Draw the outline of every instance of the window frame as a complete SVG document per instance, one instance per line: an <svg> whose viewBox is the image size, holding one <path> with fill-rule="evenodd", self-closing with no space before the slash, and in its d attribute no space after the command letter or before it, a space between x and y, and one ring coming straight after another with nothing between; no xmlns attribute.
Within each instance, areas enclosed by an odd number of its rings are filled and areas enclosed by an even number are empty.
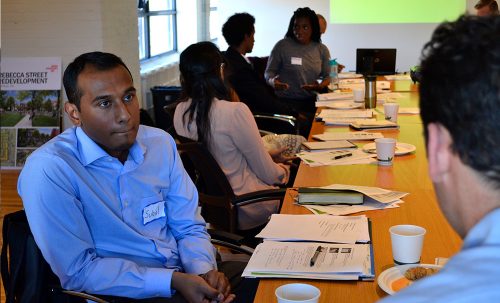
<svg viewBox="0 0 500 303"><path fill-rule="evenodd" d="M149 1L145 0L147 1L141 1L137 10L138 19L138 27L141 18L144 18L144 28L143 30L145 34L143 37L144 42L145 54L144 58L140 58L141 62L167 55L171 54L176 53L178 49L177 38L177 5L176 0L164 0L167 2L172 1L173 9L149 12ZM173 45L173 49L153 56L151 56L150 21L150 17L155 16L169 16L171 15L173 19L172 25ZM143 47L140 44L141 39L140 38L142 34L140 30L138 33L138 44L139 50Z"/></svg>

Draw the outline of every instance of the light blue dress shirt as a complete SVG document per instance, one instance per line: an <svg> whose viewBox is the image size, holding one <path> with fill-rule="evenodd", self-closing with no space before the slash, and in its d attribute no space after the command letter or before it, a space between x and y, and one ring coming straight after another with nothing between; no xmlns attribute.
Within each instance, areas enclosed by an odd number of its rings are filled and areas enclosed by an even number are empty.
<svg viewBox="0 0 500 303"><path fill-rule="evenodd" d="M205 228L205 222L197 213L198 195L195 187L184 169L173 139L162 130L141 125L135 142L124 164L108 154L92 140L78 127L70 128L35 151L28 159L19 177L18 190L22 198L32 232L45 258L61 281L63 288L98 294L118 295L133 298L158 297L170 297L173 293L171 279L174 271L200 274L216 268L215 252Z"/></svg>
<svg viewBox="0 0 500 303"><path fill-rule="evenodd" d="M471 229L464 241L461 251L447 262L444 268L434 275L416 282L393 296L385 298L381 303L406 302L439 302L452 303L461 302L465 303L473 302L477 303L484 302L500 302L500 283L498 279L500 271L500 209L496 209L487 215Z"/></svg>

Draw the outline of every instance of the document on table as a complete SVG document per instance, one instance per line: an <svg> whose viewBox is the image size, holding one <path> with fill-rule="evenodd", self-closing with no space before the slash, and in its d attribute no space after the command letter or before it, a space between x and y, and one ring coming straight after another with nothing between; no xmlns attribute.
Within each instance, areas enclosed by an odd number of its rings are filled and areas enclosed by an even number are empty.
<svg viewBox="0 0 500 303"><path fill-rule="evenodd" d="M322 216L314 215L300 215L272 214L271 219L265 227L256 237L277 241L311 241L352 244L357 243L366 243L370 241L368 221L367 216L332 216L326 215Z"/></svg>
<svg viewBox="0 0 500 303"><path fill-rule="evenodd" d="M344 215L353 214L366 211L379 210L395 208L401 207L399 205L405 201L399 200L386 204L377 202L374 200L369 200L360 205L330 205L326 206L322 205L302 205L314 214L319 215L330 215L339 216Z"/></svg>
<svg viewBox="0 0 500 303"><path fill-rule="evenodd" d="M351 117L337 118L326 117L321 119L323 121L325 125L335 125L348 126L353 123L359 123L360 119L366 122L373 122L377 120L373 118L349 118Z"/></svg>
<svg viewBox="0 0 500 303"><path fill-rule="evenodd" d="M377 100L380 101L397 101L395 100L400 99L404 96L401 93L397 92L384 92L386 93L381 93L377 94Z"/></svg>
<svg viewBox="0 0 500 303"><path fill-rule="evenodd" d="M364 203L360 205L331 205L327 206L317 205L302 205L316 215L323 215L328 214L337 216L351 214L366 211L385 209L395 208L399 207L401 203L405 203L401 199L409 193L388 190L376 187L361 186L338 184L333 184L320 188L333 189L346 189L358 191L365 195Z"/></svg>
<svg viewBox="0 0 500 303"><path fill-rule="evenodd" d="M361 150L357 149L351 149L349 150L343 150L351 154L350 156L343 157L339 159L335 155L339 153L337 152L342 150L329 151L315 151L317 152L302 151L295 155L298 157L308 165L314 167L318 166L333 165L340 165L363 164L368 164L372 163L374 157L376 157L376 154L372 154L366 153Z"/></svg>
<svg viewBox="0 0 500 303"><path fill-rule="evenodd" d="M273 278L271 277L288 278L320 279L331 280L374 280L374 268L372 252L372 248L370 244L331 244L308 242L284 242L266 241L257 246L248 263L242 275L244 277Z"/></svg>
<svg viewBox="0 0 500 303"><path fill-rule="evenodd" d="M373 110L369 109L360 109L344 110L326 109L322 109L317 118L372 118L373 116Z"/></svg>
<svg viewBox="0 0 500 303"><path fill-rule="evenodd" d="M394 75L386 75L384 76L386 80L392 81L399 80L411 80L411 78L410 74L396 74Z"/></svg>
<svg viewBox="0 0 500 303"><path fill-rule="evenodd" d="M345 92L337 91L335 92L320 94L317 95L317 101L327 101L340 100L344 100L353 99L353 92Z"/></svg>
<svg viewBox="0 0 500 303"><path fill-rule="evenodd" d="M359 131L357 132L343 132L337 133L331 132L327 132L320 134L313 135L313 138L318 140L325 141L347 140L352 141L373 140L379 138L383 138L382 133L372 132Z"/></svg>

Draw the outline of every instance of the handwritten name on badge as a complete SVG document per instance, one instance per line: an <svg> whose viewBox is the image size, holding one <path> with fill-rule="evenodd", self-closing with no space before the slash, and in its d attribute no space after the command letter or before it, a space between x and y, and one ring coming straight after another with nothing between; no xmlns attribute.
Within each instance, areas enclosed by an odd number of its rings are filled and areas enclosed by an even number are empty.
<svg viewBox="0 0 500 303"><path fill-rule="evenodd" d="M143 212L143 225L145 225L152 221L166 216L165 211L165 202L163 201L159 201L161 202L154 203L144 207Z"/></svg>
<svg viewBox="0 0 500 303"><path fill-rule="evenodd" d="M294 65L302 65L302 58L296 57L291 57L291 64Z"/></svg>

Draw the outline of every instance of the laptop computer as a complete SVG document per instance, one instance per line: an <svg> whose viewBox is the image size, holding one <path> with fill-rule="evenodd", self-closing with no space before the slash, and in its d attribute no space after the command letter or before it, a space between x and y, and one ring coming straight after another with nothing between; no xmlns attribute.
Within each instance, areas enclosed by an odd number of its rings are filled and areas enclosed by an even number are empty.
<svg viewBox="0 0 500 303"><path fill-rule="evenodd" d="M356 74L373 75L386 75L395 74L396 58L396 49L394 48L368 49L370 48L358 48L356 51Z"/></svg>

